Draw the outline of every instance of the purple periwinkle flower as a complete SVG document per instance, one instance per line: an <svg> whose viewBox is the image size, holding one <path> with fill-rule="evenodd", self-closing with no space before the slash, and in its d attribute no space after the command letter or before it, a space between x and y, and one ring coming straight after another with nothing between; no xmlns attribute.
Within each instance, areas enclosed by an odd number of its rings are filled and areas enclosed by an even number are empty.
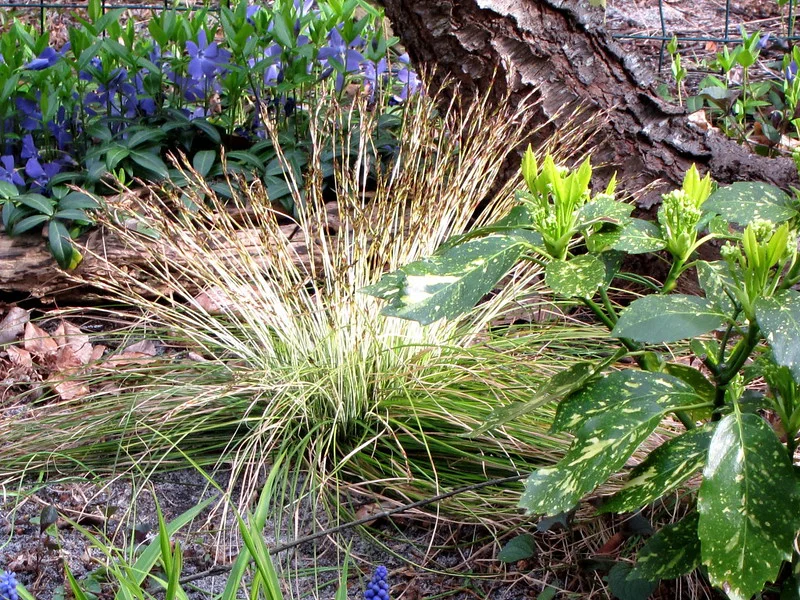
<svg viewBox="0 0 800 600"><path fill-rule="evenodd" d="M198 42L186 41L186 50L191 58L188 68L188 73L194 78L199 80L212 75L217 71L229 63L230 57L230 52L219 48L217 42L213 42L208 45L206 31L201 29L198 34Z"/></svg>
<svg viewBox="0 0 800 600"><path fill-rule="evenodd" d="M382 81L387 73L387 63L385 57L376 63L368 60L364 65L364 81L369 93L369 99L373 101L376 91L380 88Z"/></svg>
<svg viewBox="0 0 800 600"><path fill-rule="evenodd" d="M798 71L798 67L797 63L793 60L789 64L784 71L785 78L790 84L794 80L796 76Z"/></svg>
<svg viewBox="0 0 800 600"><path fill-rule="evenodd" d="M23 68L30 70L43 70L54 65L58 61L62 54L51 47L46 47L38 56L38 57L25 64Z"/></svg>
<svg viewBox="0 0 800 600"><path fill-rule="evenodd" d="M32 131L40 129L42 122L42 114L38 102L24 97L18 96L15 101L16 106L18 113L17 115L20 119L19 124L22 129Z"/></svg>
<svg viewBox="0 0 800 600"><path fill-rule="evenodd" d="M55 175L60 172L62 167L56 162L48 162L43 164L39 162L38 158L29 158L26 163L25 168L25 172L31 181L30 188L33 191L41 191L45 190L50 179Z"/></svg>
<svg viewBox="0 0 800 600"><path fill-rule="evenodd" d="M5 155L0 157L0 181L4 181L19 187L24 186L25 183L22 177L15 168L13 155Z"/></svg>
<svg viewBox="0 0 800 600"><path fill-rule="evenodd" d="M364 593L364 600L390 600L389 591L389 586L387 581L388 575L388 571L386 567L380 564L376 569Z"/></svg>
<svg viewBox="0 0 800 600"><path fill-rule="evenodd" d="M344 85L344 78L345 74L358 72L361 63L365 60L363 55L356 48L363 46L363 40L359 37L347 44L336 27L330 31L328 45L320 49L317 57L320 62L334 68L337 72L336 85L336 90L341 90ZM326 76L332 71L327 70L322 74Z"/></svg>
<svg viewBox="0 0 800 600"><path fill-rule="evenodd" d="M38 157L39 152L35 145L32 134L29 133L22 137L22 148L20 154L20 158L26 160L33 157Z"/></svg>
<svg viewBox="0 0 800 600"><path fill-rule="evenodd" d="M0 600L19 600L19 596L17 590L17 582L15 574L10 571L6 571L0 575Z"/></svg>

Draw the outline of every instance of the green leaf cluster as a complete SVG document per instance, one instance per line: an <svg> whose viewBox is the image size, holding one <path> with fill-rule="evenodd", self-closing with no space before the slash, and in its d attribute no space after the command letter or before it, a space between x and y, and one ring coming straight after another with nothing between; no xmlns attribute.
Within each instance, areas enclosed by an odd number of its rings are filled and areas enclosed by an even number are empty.
<svg viewBox="0 0 800 600"><path fill-rule="evenodd" d="M631 217L632 207L615 199L613 181L603 194L591 195L591 164L586 160L573 170L558 166L547 156L539 163L529 147L521 164L526 189L517 194L519 205L496 224L445 244L435 255L390 273L365 292L390 301L383 314L428 323L457 318L489 293L519 261L531 261L543 267L544 281L554 297L586 306L608 329L618 348L604 361L574 365L531 394L531 401L497 408L476 434L495 428L546 402L559 402L551 431L571 433L573 441L566 455L555 466L537 469L527 478L519 506L532 515L555 515L566 512L622 470L666 417L674 417L686 428L651 451L628 473L624 484L599 510L607 512L634 512L695 481L701 481L685 499L690 506L688 517L657 532L642 548L634 567L615 568L608 578L613 591L629 596L648 590L659 580L677 577L703 565L709 581L732 598L748 599L769 584L781 586L800 563L793 541L800 530L800 491L793 458L800 430L800 293L793 288L800 282L798 198L766 184L740 183L717 189L693 167L687 173L681 189L666 193L656 222ZM622 255L654 252L671 267L662 283L619 270ZM641 282L652 291L621 308L609 293L618 280ZM670 362L665 345L688 339L695 358L690 364ZM696 274L704 296L673 293L681 277ZM698 250L713 239L725 243L719 261L699 260ZM501 556L506 560L533 550L530 539L521 536ZM638 368L620 368L623 357Z"/></svg>

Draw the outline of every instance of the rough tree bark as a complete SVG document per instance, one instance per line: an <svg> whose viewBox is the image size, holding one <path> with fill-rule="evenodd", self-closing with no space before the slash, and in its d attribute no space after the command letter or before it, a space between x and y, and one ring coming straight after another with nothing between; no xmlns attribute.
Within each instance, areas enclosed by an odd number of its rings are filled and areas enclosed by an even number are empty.
<svg viewBox="0 0 800 600"><path fill-rule="evenodd" d="M533 91L539 99L536 121L542 123L554 118L554 127L568 126L568 117L578 106L585 109L580 121L600 117L599 135L594 139L593 164L607 165L599 172L607 178L615 170L627 191L636 192L653 183L662 182L639 197L646 208L659 198L659 190L680 182L686 169L693 163L711 172L716 181L757 180L773 183L783 188L798 184L797 171L789 158L770 159L757 156L719 133L703 131L688 122L684 109L661 101L654 91L654 77L636 56L624 53L603 28L603 10L589 7L586 0L381 0L395 33L399 35L415 64L434 67L432 84L437 88L447 76L459 82L462 92L485 92L496 73L493 95L499 102L508 92L512 102L518 102Z"/></svg>

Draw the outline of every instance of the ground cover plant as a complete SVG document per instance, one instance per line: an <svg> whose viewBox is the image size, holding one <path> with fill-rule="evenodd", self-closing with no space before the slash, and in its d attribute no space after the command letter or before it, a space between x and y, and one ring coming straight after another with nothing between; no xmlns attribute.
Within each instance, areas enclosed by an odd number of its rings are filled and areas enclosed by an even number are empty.
<svg viewBox="0 0 800 600"><path fill-rule="evenodd" d="M399 122L392 107L418 91L419 82L406 57L396 50L396 39L384 36L381 12L359 0L314 2L283 0L266 5L239 3L216 12L166 10L148 20L145 35L132 20L120 24L121 9L104 10L100 0L88 3L88 15L68 31L69 41L58 49L49 44L49 33L38 34L17 20L0 37L0 200L5 233L16 236L46 226L51 251L61 267L73 267L81 260L70 240L90 225L95 202L86 192L111 194L111 180L185 183L168 158L170 153L185 155L199 174L210 179L214 192L229 198L232 193L224 174L241 173L245 181L262 178L273 201L291 213L293 199L265 121L277 127L284 156L298 178L310 162L309 109L316 94L366 94L370 108L383 114L371 149L378 160L391 154ZM326 179L331 182L333 153L330 148L320 164ZM219 148L227 149L224 169ZM318 85L329 78L333 86Z"/></svg>
<svg viewBox="0 0 800 600"><path fill-rule="evenodd" d="M542 265L551 293L587 306L618 341L618 351L605 361L576 365L558 375L527 401L497 409L475 433L480 435L554 399L560 399L551 430L575 435L569 451L556 466L536 469L527 480L519 506L531 514L554 516L570 510L587 494L616 473L667 414L675 415L687 431L654 450L631 471L622 489L601 506L601 512L633 512L664 497L702 470L702 480L690 515L655 534L639 552L635 566L620 562L609 574L612 592L627 598L648 597L659 580L673 578L703 566L711 583L733 598L748 599L767 585L789 595L797 593L795 537L797 532L800 494L793 462L800 423L798 349L800 297L794 287L800 280L797 231L800 215L798 199L766 184L740 183L714 190L711 180L692 169L686 175L682 188L664 195L656 222L630 217L633 207L615 199L613 180L604 192L590 194L591 167L588 160L572 170L557 166L550 157L539 163L529 148L521 165L527 188L518 194L518 204L496 224L449 241L430 257L402 267L364 291L389 301L383 314L430 324L457 317L497 284L507 271L521 261ZM663 284L620 271L623 255L657 253L671 265ZM621 311L610 301L609 290L617 278L639 282L648 292ZM695 358L694 364L671 362L662 353L665 344L690 339ZM695 272L705 297L674 293L679 278ZM719 260L702 260L697 255L703 244L724 239ZM608 367L623 357L631 357L640 368L608 371Z"/></svg>

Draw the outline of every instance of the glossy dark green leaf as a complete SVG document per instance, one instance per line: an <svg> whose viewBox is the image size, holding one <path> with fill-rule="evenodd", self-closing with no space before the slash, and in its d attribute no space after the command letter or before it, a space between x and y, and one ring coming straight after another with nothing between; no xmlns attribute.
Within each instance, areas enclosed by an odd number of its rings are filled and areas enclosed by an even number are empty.
<svg viewBox="0 0 800 600"><path fill-rule="evenodd" d="M57 211L53 216L53 218L69 221L69 220L76 221L91 222L91 220L88 216L84 210L74 209L66 209Z"/></svg>
<svg viewBox="0 0 800 600"><path fill-rule="evenodd" d="M794 290L788 290L773 298L764 298L756 300L756 319L772 350L774 358L777 364L789 368L795 380L800 384L800 293Z"/></svg>
<svg viewBox="0 0 800 600"><path fill-rule="evenodd" d="M679 522L665 526L646 542L639 552L635 566L630 572L629 577L655 582L664 579L673 579L689 573L695 569L701 563L701 547L698 535L698 524L699 516L698 512L692 512Z"/></svg>
<svg viewBox="0 0 800 600"><path fill-rule="evenodd" d="M784 192L778 188L769 184L753 182L738 182L727 186L721 187L713 193L702 205L702 210L718 213L728 221L744 226L757 219L761 219L779 223L798 216L798 212L791 206L791 198Z"/></svg>
<svg viewBox="0 0 800 600"><path fill-rule="evenodd" d="M383 315L418 321L423 324L428 324L444 318L455 318L470 310L485 294L489 292L517 261L521 255L525 246L524 242L515 236L493 234L481 238L473 239L426 259L414 262L386 276L378 283L360 290L364 293L389 300L390 304L382 310Z"/></svg>
<svg viewBox="0 0 800 600"><path fill-rule="evenodd" d="M61 268L68 269L71 265L73 254L73 249L70 236L65 226L61 221L55 220L51 220L48 225L48 245L54 257Z"/></svg>
<svg viewBox="0 0 800 600"><path fill-rule="evenodd" d="M17 202L30 208L43 215L52 216L55 210L55 201L40 194L36 193L28 193L18 196L16 199Z"/></svg>
<svg viewBox="0 0 800 600"><path fill-rule="evenodd" d="M587 254L573 258L568 261L558 260L552 260L547 263L545 271L545 283L556 294L567 297L591 297L603 284L605 280L605 266L599 258L592 254Z"/></svg>
<svg viewBox="0 0 800 600"><path fill-rule="evenodd" d="M613 244L612 248L616 250L623 251L630 254L648 253L658 251L666 247L666 243L661 236L661 231L657 224L640 219L634 218L628 221L623 228L618 240Z"/></svg>
<svg viewBox="0 0 800 600"><path fill-rule="evenodd" d="M759 415L736 411L720 420L712 438L698 498L699 522L698 530L702 546L702 557L712 584L725 589L731 598L747 599L761 590L766 582L775 580L782 563L791 558L794 539L800 527L800 495L794 470L785 448L780 442L769 424Z"/></svg>
<svg viewBox="0 0 800 600"><path fill-rule="evenodd" d="M153 174L161 179L166 179L168 176L168 169L165 163L157 154L146 151L134 150L130 152L130 159L139 166L149 171Z"/></svg>
<svg viewBox="0 0 800 600"><path fill-rule="evenodd" d="M697 336L719 328L725 321L725 315L710 300L690 295L673 294L668 296L652 295L637 299L623 311L612 332L612 336L648 343L667 343Z"/></svg>
<svg viewBox="0 0 800 600"><path fill-rule="evenodd" d="M575 439L563 459L553 467L537 469L529 477L519 505L530 514L552 515L571 509L583 496L620 469L636 449L653 431L667 412L696 403L698 399L692 388L685 383L669 375L631 370L624 370L611 373L560 403L552 429L556 432L564 430L575 432Z"/></svg>
<svg viewBox="0 0 800 600"><path fill-rule="evenodd" d="M118 144L107 146L105 153L105 167L110 171L116 168L119 163L130 155L131 151L126 147Z"/></svg>
<svg viewBox="0 0 800 600"><path fill-rule="evenodd" d="M628 479L620 490L606 503L601 507L600 512L630 512L649 504L680 485L703 467L713 430L707 427L690 430L664 443L649 454L646 459L636 466L631 472Z"/></svg>
<svg viewBox="0 0 800 600"><path fill-rule="evenodd" d="M195 171L201 176L206 177L210 171L217 157L217 154L215 150L204 150L196 153L192 160L192 165Z"/></svg>
<svg viewBox="0 0 800 600"><path fill-rule="evenodd" d="M536 554L536 547L534 537L530 534L520 534L509 541L501 550L498 554L498 559L502 562L507 563L511 563L530 558Z"/></svg>
<svg viewBox="0 0 800 600"><path fill-rule="evenodd" d="M633 566L626 562L617 562L610 571L607 578L610 590L616 599L623 600L647 600L656 588L659 581L649 581L633 577L631 572Z"/></svg>
<svg viewBox="0 0 800 600"><path fill-rule="evenodd" d="M71 191L58 201L58 210L81 209L95 209L99 207L97 201L86 193L75 191Z"/></svg>
<svg viewBox="0 0 800 600"><path fill-rule="evenodd" d="M596 377L606 368L626 354L625 350L619 350L610 357L600 363L587 361L575 364L546 380L527 402L519 402L494 409L485 419L483 424L467 435L471 437L480 435L531 412L540 407L551 402L560 400L581 389L587 382Z"/></svg>
<svg viewBox="0 0 800 600"><path fill-rule="evenodd" d="M0 181L0 198L8 199L9 198L14 198L18 196L19 192L14 184L6 181Z"/></svg>
<svg viewBox="0 0 800 600"><path fill-rule="evenodd" d="M132 132L125 141L125 145L131 150L139 148L147 151L146 147L158 144L167 136L164 131L150 127L144 127ZM144 146L146 148L140 148Z"/></svg>
<svg viewBox="0 0 800 600"><path fill-rule="evenodd" d="M28 231L49 221L51 217L41 214L36 214L21 219L13 224L8 233L12 236L20 235Z"/></svg>

